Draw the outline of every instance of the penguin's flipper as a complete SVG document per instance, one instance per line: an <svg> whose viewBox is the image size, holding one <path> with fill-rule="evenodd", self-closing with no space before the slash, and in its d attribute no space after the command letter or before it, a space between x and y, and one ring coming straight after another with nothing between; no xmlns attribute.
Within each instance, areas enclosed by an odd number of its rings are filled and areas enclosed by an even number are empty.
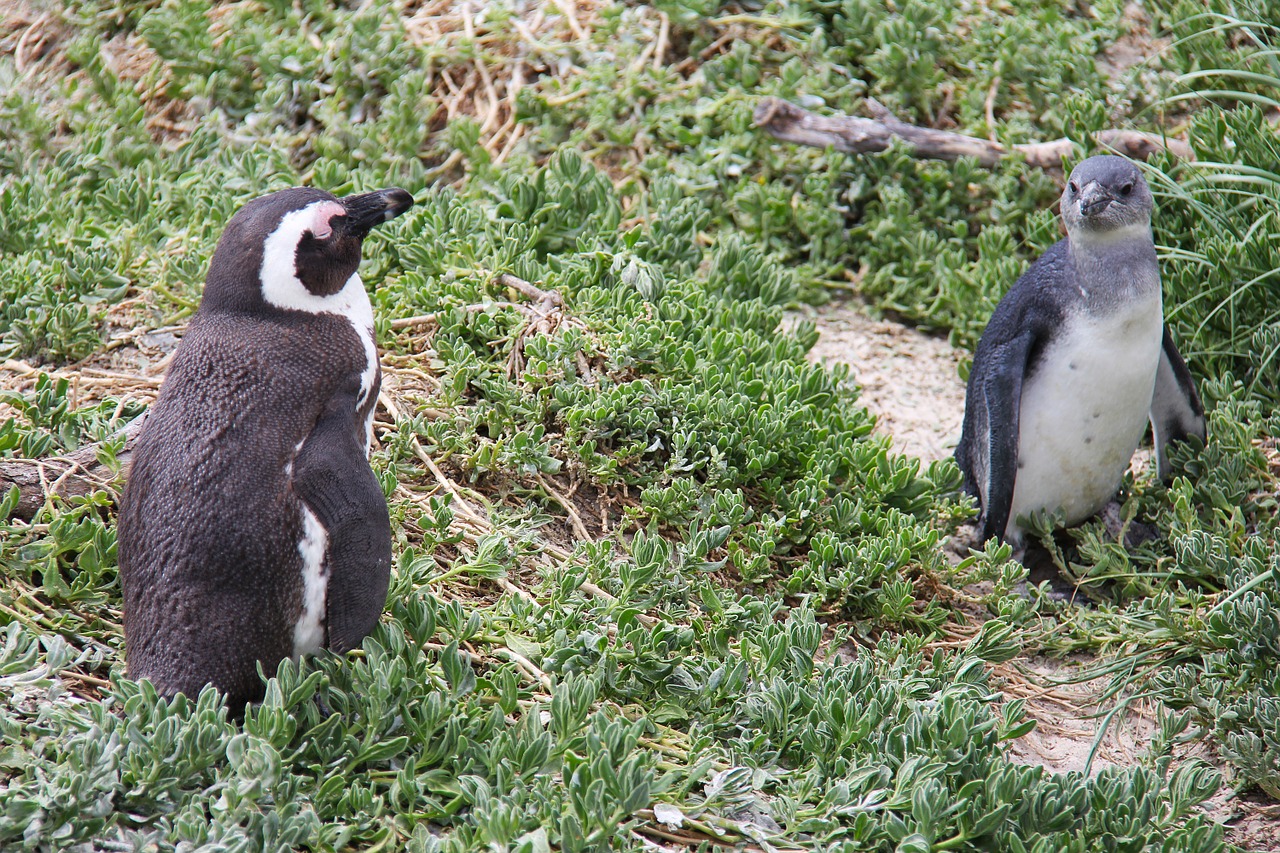
<svg viewBox="0 0 1280 853"><path fill-rule="evenodd" d="M986 411L986 447L981 449L986 455L986 485L981 538L983 542L993 537L1004 538L1012 506L1018 465L1019 428L1022 388L1035 336L1033 332L1029 330L1001 344L992 351L981 382L982 403Z"/></svg>
<svg viewBox="0 0 1280 853"><path fill-rule="evenodd" d="M386 500L352 428L352 412L355 408L354 397L332 405L305 441L295 460L293 485L296 492L315 515L327 533L326 565L328 570L326 593L327 648L342 654L355 647L375 628L385 604L391 568L391 530Z"/></svg>
<svg viewBox="0 0 1280 853"><path fill-rule="evenodd" d="M1204 442L1207 433L1203 407L1188 369L1173 341L1167 324L1163 333L1161 358L1158 365L1150 413L1154 445L1156 450L1158 475L1164 481L1172 474L1167 452L1168 442L1185 440L1193 435Z"/></svg>

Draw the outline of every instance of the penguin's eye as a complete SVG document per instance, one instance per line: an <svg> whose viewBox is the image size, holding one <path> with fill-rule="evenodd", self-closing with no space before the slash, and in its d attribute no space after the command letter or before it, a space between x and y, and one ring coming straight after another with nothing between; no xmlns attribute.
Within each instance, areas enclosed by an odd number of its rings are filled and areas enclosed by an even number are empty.
<svg viewBox="0 0 1280 853"><path fill-rule="evenodd" d="M1120 195L1127 197L1131 194L1134 184L1131 182L1127 182L1119 188Z"/></svg>
<svg viewBox="0 0 1280 853"><path fill-rule="evenodd" d="M1075 195L1079 192L1079 188L1075 180L1068 183L1071 194Z"/></svg>

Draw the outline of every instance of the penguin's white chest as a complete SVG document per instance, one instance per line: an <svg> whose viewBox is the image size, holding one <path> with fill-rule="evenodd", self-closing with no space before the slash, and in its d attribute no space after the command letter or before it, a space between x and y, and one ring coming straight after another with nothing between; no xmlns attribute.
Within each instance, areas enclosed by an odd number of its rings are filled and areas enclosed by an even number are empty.
<svg viewBox="0 0 1280 853"><path fill-rule="evenodd" d="M301 559L303 584L301 613L294 627L292 658L296 659L304 655L314 655L325 647L325 624L328 571L326 556L328 541L327 532L318 518L306 505L299 503L303 524L303 535L298 545L298 551Z"/></svg>
<svg viewBox="0 0 1280 853"><path fill-rule="evenodd" d="M1116 492L1147 424L1161 348L1163 321L1159 288L1144 296L1100 317L1083 312L1069 316L1023 386L1020 410L1017 475L1006 538L1018 542L1022 536L1015 519L1038 510L1063 511L1067 525L1078 523L1101 509Z"/></svg>

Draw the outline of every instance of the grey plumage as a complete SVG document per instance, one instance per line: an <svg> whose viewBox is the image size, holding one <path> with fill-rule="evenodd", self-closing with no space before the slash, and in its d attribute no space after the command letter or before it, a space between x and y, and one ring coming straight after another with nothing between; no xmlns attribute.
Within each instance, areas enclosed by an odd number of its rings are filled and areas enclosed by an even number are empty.
<svg viewBox="0 0 1280 853"><path fill-rule="evenodd" d="M1190 375L1163 322L1159 270L1150 229L1153 200L1140 171L1129 161L1111 155L1086 159L1072 171L1060 204L1067 234L1030 267L998 305L977 347L967 390L964 426L955 457L964 473L966 489L982 504L981 538L998 537L1021 543L1017 517L1039 510L1062 512L1067 524L1077 523L1102 508L1116 491L1149 418L1153 427L1160 477L1169 474L1167 443L1206 433L1203 410Z"/></svg>
<svg viewBox="0 0 1280 853"><path fill-rule="evenodd" d="M391 560L389 520L385 500L366 459L369 428L380 379L368 297L357 274L363 238L373 226L406 210L413 200L404 190L387 190L339 199L318 190L297 187L248 202L228 223L211 262L202 301L182 341L138 442L122 502L118 530L128 672L132 678L150 678L164 696L182 692L192 697L208 682L224 691L234 706L260 697L259 661L269 673L281 659L326 647L345 652L374 628L385 600Z"/></svg>

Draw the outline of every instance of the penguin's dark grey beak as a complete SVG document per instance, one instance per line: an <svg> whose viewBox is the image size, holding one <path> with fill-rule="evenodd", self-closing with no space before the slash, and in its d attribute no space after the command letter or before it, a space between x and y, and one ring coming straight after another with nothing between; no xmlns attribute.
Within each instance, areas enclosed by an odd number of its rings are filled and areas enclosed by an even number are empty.
<svg viewBox="0 0 1280 853"><path fill-rule="evenodd" d="M397 217L409 209L414 203L413 197L405 190L398 188L390 188L346 197L339 200L346 211L348 231L363 237L374 227Z"/></svg>
<svg viewBox="0 0 1280 853"><path fill-rule="evenodd" d="M1082 215L1088 217L1104 212L1115 199L1105 188L1095 181L1088 184L1083 188L1080 197L1080 208Z"/></svg>

